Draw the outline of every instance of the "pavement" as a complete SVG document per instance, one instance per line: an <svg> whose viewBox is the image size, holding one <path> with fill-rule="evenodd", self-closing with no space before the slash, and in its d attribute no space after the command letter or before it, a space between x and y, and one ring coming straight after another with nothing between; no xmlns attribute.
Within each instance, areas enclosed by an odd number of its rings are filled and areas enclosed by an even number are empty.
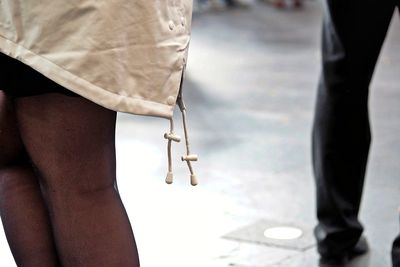
<svg viewBox="0 0 400 267"><path fill-rule="evenodd" d="M183 144L174 145L175 182L171 186L164 183L167 168L166 143L162 135L168 128L168 120L120 114L117 130L117 144L119 188L135 233L143 267L318 267L318 258L312 233L315 223L315 191L311 169L310 136L316 88L320 66L319 38L321 19L321 7L318 1L307 1L303 9L278 10L259 1L251 8L195 13L193 24L193 35L183 96L187 101L192 153L199 153L200 161L193 164L201 185L195 187L189 186L189 172L179 158L184 152ZM371 253L352 262L346 267L389 267L391 242L399 231L398 219L400 184L399 178L400 168L400 86L400 25L396 14L379 62L371 88L370 111L374 139L371 151L367 177L360 216L366 228L365 232L371 247ZM304 233L296 240L277 240L264 237L264 230L274 226L289 226L301 229ZM15 266L3 235L0 231L0 266L9 267ZM182 132L178 110L176 114L177 132Z"/></svg>

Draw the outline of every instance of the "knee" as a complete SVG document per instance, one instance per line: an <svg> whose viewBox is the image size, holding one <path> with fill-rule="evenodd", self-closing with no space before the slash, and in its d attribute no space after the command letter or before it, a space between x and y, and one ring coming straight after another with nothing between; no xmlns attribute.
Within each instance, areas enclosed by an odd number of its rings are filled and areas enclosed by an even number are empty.
<svg viewBox="0 0 400 267"><path fill-rule="evenodd" d="M119 194L115 187L112 185L100 185L87 187L82 186L74 187L70 187L46 186L42 187L43 192L46 196L46 201L52 213L56 213L65 210L71 209L71 207L75 210L82 210L86 208L90 209L98 205L105 206L103 205L108 205L114 201L120 199Z"/></svg>

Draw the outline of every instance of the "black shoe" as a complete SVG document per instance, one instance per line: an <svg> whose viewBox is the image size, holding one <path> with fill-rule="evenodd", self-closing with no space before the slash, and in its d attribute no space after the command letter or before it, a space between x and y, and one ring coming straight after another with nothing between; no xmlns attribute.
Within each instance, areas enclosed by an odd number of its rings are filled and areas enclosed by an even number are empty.
<svg viewBox="0 0 400 267"><path fill-rule="evenodd" d="M342 255L328 256L321 256L319 263L319 267L336 267L345 266L349 261L358 256L360 256L368 252L369 250L368 242L364 236L362 236L359 240L355 246L346 253Z"/></svg>
<svg viewBox="0 0 400 267"><path fill-rule="evenodd" d="M354 258L355 257L362 255L368 252L369 250L369 246L367 241L365 237L363 236L362 236L354 247L349 251L349 255L348 255L350 260Z"/></svg>
<svg viewBox="0 0 400 267"><path fill-rule="evenodd" d="M341 267L345 266L348 262L349 260L347 256L345 255L339 255L335 256L321 256L319 262L319 267Z"/></svg>

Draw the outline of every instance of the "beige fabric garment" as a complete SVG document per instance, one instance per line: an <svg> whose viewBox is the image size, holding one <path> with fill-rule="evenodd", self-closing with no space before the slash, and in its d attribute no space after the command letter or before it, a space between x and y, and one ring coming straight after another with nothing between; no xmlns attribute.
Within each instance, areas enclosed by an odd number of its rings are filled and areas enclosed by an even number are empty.
<svg viewBox="0 0 400 267"><path fill-rule="evenodd" d="M192 0L23 0L0 0L0 51L27 64L59 84L96 103L112 110L136 114L171 118L177 98L182 74L185 65L190 37L192 6Z"/></svg>

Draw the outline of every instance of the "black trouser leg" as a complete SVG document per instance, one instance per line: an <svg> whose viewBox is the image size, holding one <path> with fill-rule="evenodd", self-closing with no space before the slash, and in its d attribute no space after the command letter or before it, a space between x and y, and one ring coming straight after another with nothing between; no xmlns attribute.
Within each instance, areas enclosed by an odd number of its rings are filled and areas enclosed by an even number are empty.
<svg viewBox="0 0 400 267"><path fill-rule="evenodd" d="M393 267L400 267L400 234L396 239L393 244L392 255Z"/></svg>
<svg viewBox="0 0 400 267"><path fill-rule="evenodd" d="M315 230L319 253L324 256L342 255L357 242L363 230L358 218L360 204L371 136L368 115L368 88L381 47L383 42L396 4L394 0L388 0L384 2L375 0L356 1L340 0L326 0L325 5L325 14L323 30L323 68L319 85L313 131L313 163L317 193L317 215L319 222Z"/></svg>
<svg viewBox="0 0 400 267"><path fill-rule="evenodd" d="M392 257L393 267L400 267L400 234L399 234L393 243L392 252Z"/></svg>

